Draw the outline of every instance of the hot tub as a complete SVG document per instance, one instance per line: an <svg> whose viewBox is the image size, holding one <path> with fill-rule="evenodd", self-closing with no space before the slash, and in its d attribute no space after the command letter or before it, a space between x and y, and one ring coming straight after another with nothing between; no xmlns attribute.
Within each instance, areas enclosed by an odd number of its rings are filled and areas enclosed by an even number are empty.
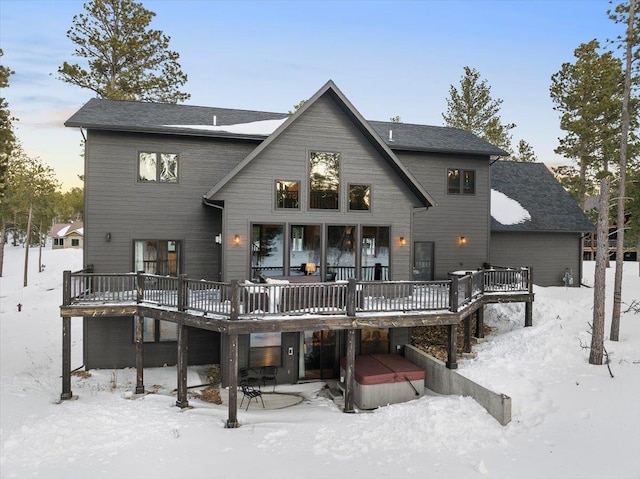
<svg viewBox="0 0 640 479"><path fill-rule="evenodd" d="M354 402L361 409L372 409L382 406L406 401L417 398L423 394L424 388L425 370L396 354L373 354L355 356ZM343 381L346 376L346 358L342 357L341 362L341 377Z"/></svg>

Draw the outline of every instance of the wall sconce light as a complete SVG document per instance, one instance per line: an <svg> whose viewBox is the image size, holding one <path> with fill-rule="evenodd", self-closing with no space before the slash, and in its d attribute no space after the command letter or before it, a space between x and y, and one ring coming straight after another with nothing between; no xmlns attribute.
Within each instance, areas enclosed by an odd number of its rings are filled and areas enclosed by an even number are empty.
<svg viewBox="0 0 640 479"><path fill-rule="evenodd" d="M236 234L233 239L233 243L235 247L236 246L240 245L240 236Z"/></svg>
<svg viewBox="0 0 640 479"><path fill-rule="evenodd" d="M460 236L458 239L458 244L461 245L465 245L467 242L467 240L465 236Z"/></svg>
<svg viewBox="0 0 640 479"><path fill-rule="evenodd" d="M106 242L110 242L111 240L111 233L109 232L108 234L107 232L105 238Z"/></svg>
<svg viewBox="0 0 640 479"><path fill-rule="evenodd" d="M406 241L405 237L400 237L399 240L399 244L400 246L404 246L406 245Z"/></svg>

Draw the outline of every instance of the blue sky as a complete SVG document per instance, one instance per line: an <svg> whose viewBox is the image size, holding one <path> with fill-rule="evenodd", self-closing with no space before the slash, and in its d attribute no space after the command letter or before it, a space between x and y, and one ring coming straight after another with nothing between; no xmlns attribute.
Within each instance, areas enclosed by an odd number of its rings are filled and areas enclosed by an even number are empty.
<svg viewBox="0 0 640 479"><path fill-rule="evenodd" d="M398 114L403 122L442 125L450 84L458 85L465 65L476 68L491 87L492 96L503 100L501 115L503 121L517 123L513 133L514 145L522 138L531 143L540 160L548 164L567 163L553 152L562 133L549 94L550 76L559 70L563 62L572 62L576 46L597 37L603 44L621 31L605 14L609 6L607 0L451 1L370 2L309 1L249 2L145 0L143 5L157 14L151 25L171 37L171 48L180 54L180 64L190 78L184 89L192 94L189 104L282 112L286 112L332 78L366 119L384 121ZM0 47L5 51L1 61L15 71L9 88L2 91L17 118L17 134L27 152L41 158L55 170L65 189L82 184L75 177L83 172L79 131L62 127L65 120L94 94L56 79L56 68L65 61L75 62L74 46L66 37L73 15L83 12L83 1L0 0Z"/></svg>

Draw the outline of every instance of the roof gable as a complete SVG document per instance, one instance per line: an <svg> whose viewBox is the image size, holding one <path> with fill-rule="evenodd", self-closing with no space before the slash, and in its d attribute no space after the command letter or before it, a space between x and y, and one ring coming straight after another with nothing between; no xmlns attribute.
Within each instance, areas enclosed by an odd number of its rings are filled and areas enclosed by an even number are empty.
<svg viewBox="0 0 640 479"><path fill-rule="evenodd" d="M204 196L204 200L213 200L213 196L252 161L258 156L299 118L321 98L326 95L333 99L381 156L391 167L423 205L432 207L436 204L434 200L411 174L379 136L331 80L330 80L292 115L288 118L266 139L242 161L238 164L217 184Z"/></svg>
<svg viewBox="0 0 640 479"><path fill-rule="evenodd" d="M492 201L491 231L546 232L587 232L594 231L594 226L570 195L564 189L544 164L506 161L494 162L491 168L492 189L506 196L506 200L498 195L491 196L500 198L500 203ZM511 211L504 211L511 207ZM519 206L522 211L517 211ZM509 200L517 204L510 203Z"/></svg>

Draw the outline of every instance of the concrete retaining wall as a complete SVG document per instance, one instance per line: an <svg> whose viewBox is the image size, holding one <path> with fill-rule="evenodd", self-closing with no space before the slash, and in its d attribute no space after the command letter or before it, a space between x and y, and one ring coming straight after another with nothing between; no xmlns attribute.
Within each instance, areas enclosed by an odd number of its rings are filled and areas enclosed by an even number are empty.
<svg viewBox="0 0 640 479"><path fill-rule="evenodd" d="M501 393L497 393L490 390L461 375L454 370L446 368L445 363L410 345L405 345L405 358L424 368L426 373L425 380L425 386L429 389L440 394L470 396L488 411L500 424L505 425L511 421L511 398Z"/></svg>

